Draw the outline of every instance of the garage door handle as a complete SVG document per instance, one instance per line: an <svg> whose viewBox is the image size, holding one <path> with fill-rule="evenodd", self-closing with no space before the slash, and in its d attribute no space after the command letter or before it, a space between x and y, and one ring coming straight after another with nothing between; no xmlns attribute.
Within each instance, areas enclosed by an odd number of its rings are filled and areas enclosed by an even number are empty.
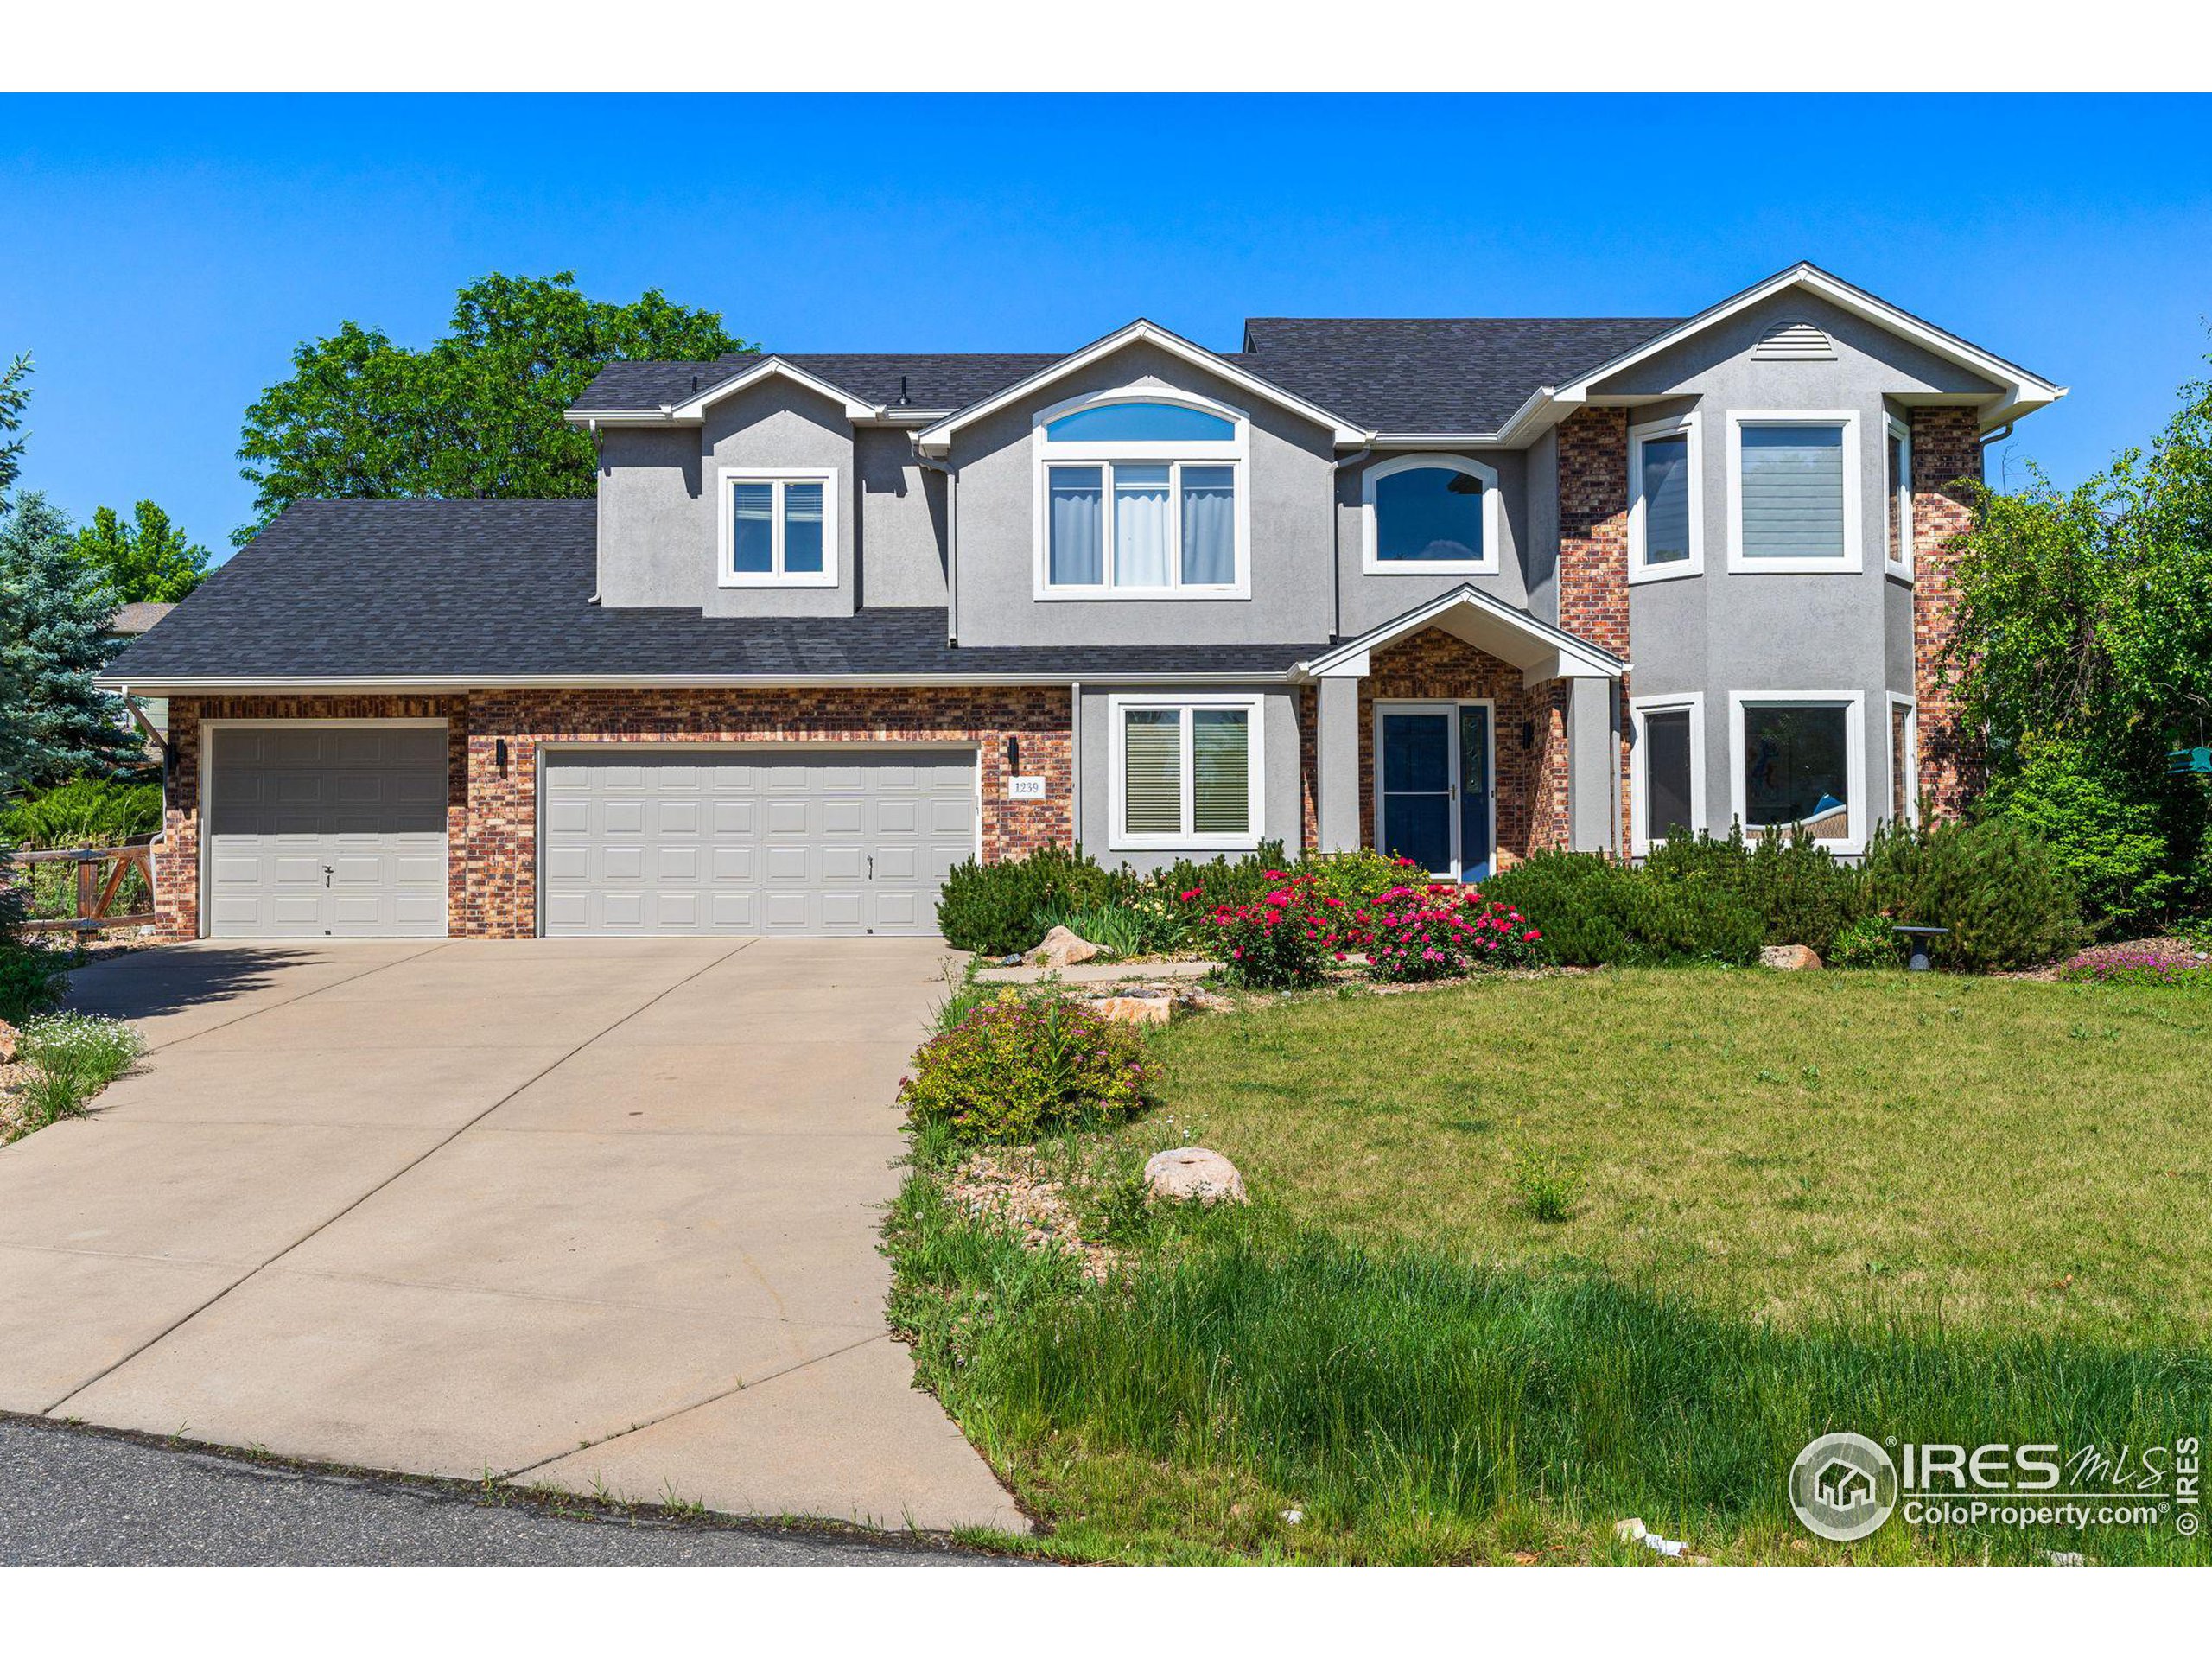
<svg viewBox="0 0 2212 1659"><path fill-rule="evenodd" d="M874 874L874 858L869 855L867 859L868 872L867 879L873 881Z"/></svg>
<svg viewBox="0 0 2212 1659"><path fill-rule="evenodd" d="M334 868L327 866L322 869L326 878L326 887L329 887L332 884L332 878L334 874Z"/></svg>

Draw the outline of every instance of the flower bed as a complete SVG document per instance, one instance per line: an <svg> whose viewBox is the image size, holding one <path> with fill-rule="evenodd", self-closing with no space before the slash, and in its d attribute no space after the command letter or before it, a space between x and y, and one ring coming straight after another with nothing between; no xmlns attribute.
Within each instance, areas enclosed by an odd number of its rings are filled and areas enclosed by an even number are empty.
<svg viewBox="0 0 2212 1659"><path fill-rule="evenodd" d="M1325 892L1319 878L1271 869L1265 874L1275 884L1254 901L1213 906L1208 916L1214 947L1230 978L1260 990L1296 988L1319 983L1329 959L1343 960L1348 948L1362 942L1348 931L1351 912L1347 900ZM1178 896L1184 904L1204 904L1204 890L1192 887Z"/></svg>
<svg viewBox="0 0 2212 1659"><path fill-rule="evenodd" d="M2067 982L2114 984L2156 984L2191 983L2212 985L2212 954L2178 940L2156 939L2095 946L2079 952L2061 964L2056 976Z"/></svg>
<svg viewBox="0 0 2212 1659"><path fill-rule="evenodd" d="M1534 965L1540 958L1541 935L1513 906L1486 899L1478 890L1449 883L1431 882L1417 887L1405 884L1391 888L1368 906L1353 912L1352 920L1375 977L1401 983L1459 976L1483 967L1512 968Z"/></svg>

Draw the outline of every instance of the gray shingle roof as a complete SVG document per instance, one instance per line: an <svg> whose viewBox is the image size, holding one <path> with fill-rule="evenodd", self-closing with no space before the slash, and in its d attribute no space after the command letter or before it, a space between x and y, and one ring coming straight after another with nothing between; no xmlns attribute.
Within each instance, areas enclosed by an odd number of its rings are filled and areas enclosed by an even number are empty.
<svg viewBox="0 0 2212 1659"><path fill-rule="evenodd" d="M695 609L604 607L588 603L595 579L595 504L575 501L305 501L289 509L150 632L132 642L105 672L111 680L416 677L466 681L477 677L993 676L1092 677L1146 673L1277 673L1325 648L1325 644L1176 646L948 647L942 607L872 608L843 619L707 618Z"/></svg>
<svg viewBox="0 0 2212 1659"><path fill-rule="evenodd" d="M1675 319L1419 319L1256 318L1247 321L1244 349L1224 359L1336 415L1376 431L1495 432L1539 385L1561 384L1674 326ZM918 410L960 410L1062 360L1056 353L789 353L782 359L873 404L895 405L904 377L908 405ZM710 363L616 363L605 367L576 401L580 410L650 410L680 402L763 359L757 354L730 354Z"/></svg>

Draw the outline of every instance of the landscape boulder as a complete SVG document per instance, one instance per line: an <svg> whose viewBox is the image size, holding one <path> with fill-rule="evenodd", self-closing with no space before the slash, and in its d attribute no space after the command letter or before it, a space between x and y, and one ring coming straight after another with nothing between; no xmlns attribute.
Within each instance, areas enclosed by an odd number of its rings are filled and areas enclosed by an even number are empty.
<svg viewBox="0 0 2212 1659"><path fill-rule="evenodd" d="M1038 947L1031 952L1030 961L1053 969L1089 961L1099 954L1098 948L1064 926L1055 926L1046 933Z"/></svg>
<svg viewBox="0 0 2212 1659"><path fill-rule="evenodd" d="M1179 1202L1193 1200L1208 1205L1226 1201L1242 1204L1248 1201L1244 1185L1236 1166L1222 1154L1203 1147L1185 1147L1160 1152L1148 1160L1143 1173L1150 1196Z"/></svg>
<svg viewBox="0 0 2212 1659"><path fill-rule="evenodd" d="M1120 995L1098 1000L1090 1005L1094 1010L1109 1020L1128 1023L1168 1023L1172 1011L1172 998L1165 994L1144 994L1141 995Z"/></svg>
<svg viewBox="0 0 2212 1659"><path fill-rule="evenodd" d="M1785 970L1819 969L1823 966L1821 957L1810 947L1800 944L1763 946L1761 952L1761 963L1764 967Z"/></svg>
<svg viewBox="0 0 2212 1659"><path fill-rule="evenodd" d="M3 1020L0 1020L0 1065L10 1065L16 1062L18 1053L18 1034L15 1027Z"/></svg>

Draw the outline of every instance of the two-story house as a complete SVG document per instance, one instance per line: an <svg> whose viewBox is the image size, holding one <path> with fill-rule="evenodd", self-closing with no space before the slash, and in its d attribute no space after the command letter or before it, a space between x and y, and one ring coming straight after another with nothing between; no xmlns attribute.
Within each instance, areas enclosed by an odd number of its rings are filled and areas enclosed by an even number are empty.
<svg viewBox="0 0 2212 1659"><path fill-rule="evenodd" d="M157 902L170 936L930 932L946 870L1058 842L1133 865L1255 847L1384 848L1467 880L1542 847L1640 854L1676 830L1803 826L1850 855L1881 820L1958 804L1960 734L1933 673L1954 615L1946 554L1986 440L2063 389L1803 264L1686 319L1251 319L1236 352L1210 351L1141 320L1068 354L767 355L609 366L569 415L597 444L594 501L321 501L295 505L112 666L110 684L168 700L172 753Z"/></svg>

